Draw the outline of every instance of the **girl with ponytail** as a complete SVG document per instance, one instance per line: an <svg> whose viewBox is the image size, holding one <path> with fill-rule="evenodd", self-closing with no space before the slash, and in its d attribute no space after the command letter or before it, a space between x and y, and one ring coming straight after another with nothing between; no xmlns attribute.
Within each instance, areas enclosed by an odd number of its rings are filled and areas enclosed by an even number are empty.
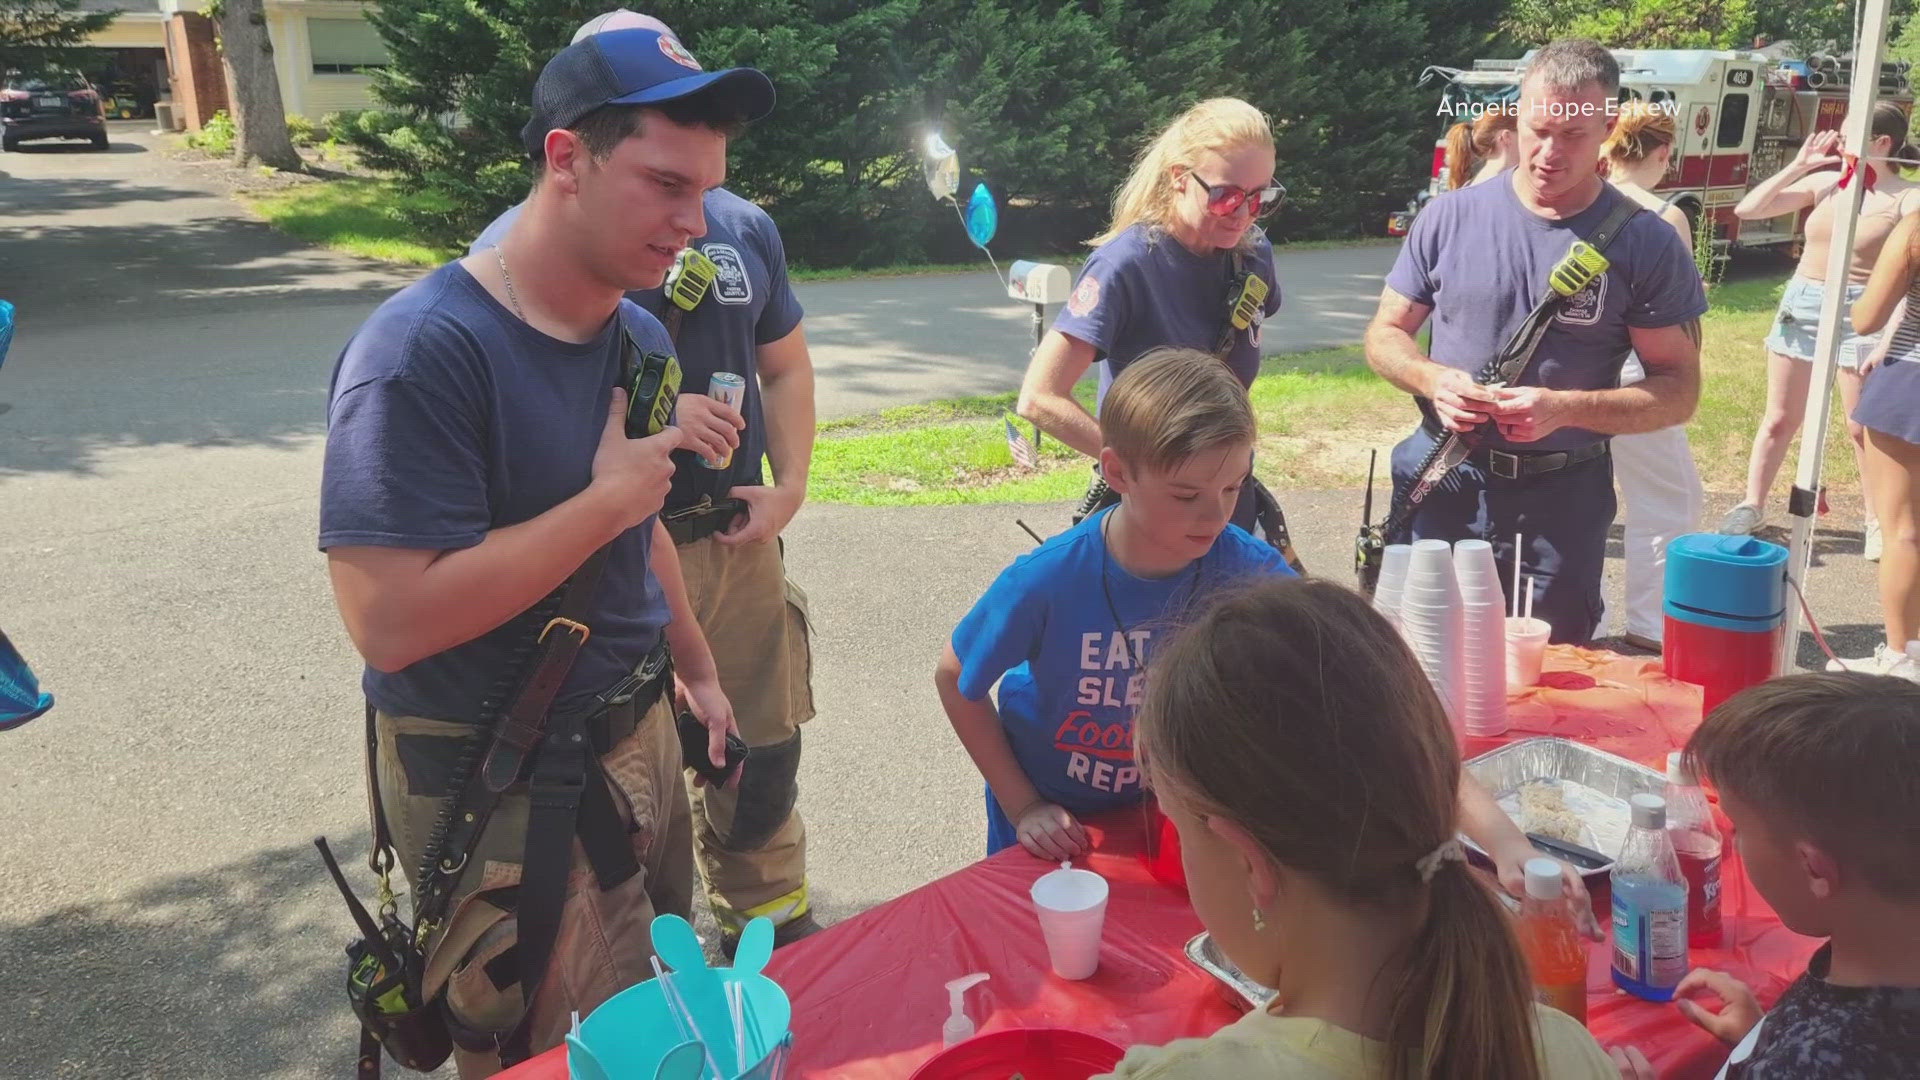
<svg viewBox="0 0 1920 1080"><path fill-rule="evenodd" d="M1517 106L1492 107L1474 120L1455 123L1449 130L1446 141L1445 164L1448 190L1452 190L1487 180L1517 163Z"/></svg>
<svg viewBox="0 0 1920 1080"><path fill-rule="evenodd" d="M1524 958L1494 888L1466 866L1455 834L1463 803L1461 759L1442 705L1397 632L1359 595L1323 580L1291 580L1247 586L1218 596L1193 625L1160 647L1151 664L1146 698L1136 718L1135 749L1144 775L1177 826L1192 903L1219 948L1248 976L1278 991L1275 1003L1206 1038L1132 1050L1111 1076L1131 1080L1185 1077L1411 1080L1617 1080L1618 1070L1577 1021L1535 1003Z"/></svg>
<svg viewBox="0 0 1920 1080"><path fill-rule="evenodd" d="M1260 372L1262 322L1277 312L1282 301L1270 241L1256 222L1282 204L1286 191L1275 179L1276 157L1269 120L1254 106L1237 98L1202 100L1179 116L1146 147L1114 199L1113 219L1080 272L1070 299L1032 356L1016 410L1044 432L1096 460L1103 445L1096 417L1073 397L1073 388L1092 364L1101 364L1096 410L1119 371L1155 348L1174 347L1214 354L1247 387ZM1243 490L1232 523L1250 531L1256 520L1252 481ZM1241 319L1229 323L1229 303L1244 294L1250 299ZM1088 512L1114 500L1093 501L1101 485L1097 479Z"/></svg>

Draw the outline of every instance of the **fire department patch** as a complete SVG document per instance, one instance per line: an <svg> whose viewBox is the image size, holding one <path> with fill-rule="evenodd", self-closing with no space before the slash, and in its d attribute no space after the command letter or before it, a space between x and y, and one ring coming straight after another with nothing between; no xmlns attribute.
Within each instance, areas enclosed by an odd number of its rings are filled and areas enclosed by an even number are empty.
<svg viewBox="0 0 1920 1080"><path fill-rule="evenodd" d="M1711 111L1709 106L1703 105L1696 112L1693 125L1696 135L1704 135L1709 125Z"/></svg>
<svg viewBox="0 0 1920 1080"><path fill-rule="evenodd" d="M1069 312L1078 317L1085 317L1099 306L1101 287L1098 279L1089 275L1083 278L1072 294L1067 305Z"/></svg>
<svg viewBox="0 0 1920 1080"><path fill-rule="evenodd" d="M661 35L658 39L660 49L668 58L681 65L696 71L702 71L701 66L679 41L669 36Z"/></svg>
<svg viewBox="0 0 1920 1080"><path fill-rule="evenodd" d="M739 253L732 245L719 243L701 245L701 250L716 266L716 278L714 284L714 296L720 303L735 304L746 304L752 302L752 286Z"/></svg>
<svg viewBox="0 0 1920 1080"><path fill-rule="evenodd" d="M1569 324L1584 325L1593 325L1599 322L1605 306L1606 285L1609 275L1603 273L1585 288L1563 302L1560 310L1556 315L1556 321Z"/></svg>

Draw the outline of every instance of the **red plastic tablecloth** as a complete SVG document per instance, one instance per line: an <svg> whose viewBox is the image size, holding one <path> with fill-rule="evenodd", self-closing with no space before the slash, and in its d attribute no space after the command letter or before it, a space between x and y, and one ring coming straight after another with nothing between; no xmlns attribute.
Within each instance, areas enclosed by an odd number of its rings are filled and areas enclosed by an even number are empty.
<svg viewBox="0 0 1920 1080"><path fill-rule="evenodd" d="M1145 835L1132 814L1089 822L1097 850L1080 863L1108 878L1111 888L1100 969L1084 983L1054 978L1027 894L1032 881L1052 867L1016 847L956 872L776 953L766 972L787 989L794 1007L793 1077L880 1080L907 1077L940 1048L940 1026L948 1011L944 982L976 970L993 976L968 994L971 1013L983 1033L1009 1027L1065 1026L1094 1033L1125 1047L1209 1034L1239 1015L1219 985L1186 960L1183 946L1202 929L1181 893L1152 879L1140 857ZM1572 738L1661 769L1667 752L1681 745L1699 721L1700 689L1665 678L1656 662L1555 646L1542 685L1512 699L1513 730L1503 738L1469 740L1468 754L1477 755L1513 739L1545 734ZM1711 1078L1725 1058L1725 1048L1666 1005L1644 1002L1613 989L1604 945L1590 948L1588 1024L1603 1045L1638 1044L1665 1078ZM1724 969L1752 985L1766 1006L1798 975L1819 943L1786 930L1750 885L1730 844L1723 868L1724 949L1693 951L1693 964ZM513 1080L566 1080L565 1051L556 1048L502 1075Z"/></svg>

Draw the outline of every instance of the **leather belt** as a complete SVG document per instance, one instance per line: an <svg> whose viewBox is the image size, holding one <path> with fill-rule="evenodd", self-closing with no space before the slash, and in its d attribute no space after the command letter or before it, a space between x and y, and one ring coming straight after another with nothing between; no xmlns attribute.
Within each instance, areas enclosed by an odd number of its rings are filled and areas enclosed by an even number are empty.
<svg viewBox="0 0 1920 1080"><path fill-rule="evenodd" d="M716 500L704 496L700 501L684 508L661 512L661 519L676 546L685 546L707 538L728 528L739 515L747 512L747 505L743 500L728 498Z"/></svg>
<svg viewBox="0 0 1920 1080"><path fill-rule="evenodd" d="M1610 441L1604 438L1597 442L1567 451L1521 452L1484 448L1471 451L1465 460L1496 477L1512 480L1547 474L1610 454ZM1436 442L1447 435L1431 417L1422 415L1421 430Z"/></svg>
<svg viewBox="0 0 1920 1080"><path fill-rule="evenodd" d="M1608 455L1611 443L1603 441L1566 451L1538 452L1515 452L1492 449L1475 450L1466 459L1496 477L1513 480L1551 473Z"/></svg>
<svg viewBox="0 0 1920 1080"><path fill-rule="evenodd" d="M597 756L603 756L638 727L648 712L672 683L672 662L664 637L637 669L612 687L596 696L594 708L586 720L586 733Z"/></svg>

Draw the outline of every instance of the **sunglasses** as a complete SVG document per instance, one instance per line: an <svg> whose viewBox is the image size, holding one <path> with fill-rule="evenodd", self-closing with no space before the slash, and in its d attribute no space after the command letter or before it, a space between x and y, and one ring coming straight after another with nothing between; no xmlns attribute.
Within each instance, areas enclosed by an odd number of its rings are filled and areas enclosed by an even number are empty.
<svg viewBox="0 0 1920 1080"><path fill-rule="evenodd" d="M1258 217L1276 208L1285 201L1286 188L1278 182L1250 190L1227 184L1210 184L1195 173L1189 175L1207 194L1207 210L1214 215L1224 217L1233 215L1244 206L1249 207L1252 215Z"/></svg>

